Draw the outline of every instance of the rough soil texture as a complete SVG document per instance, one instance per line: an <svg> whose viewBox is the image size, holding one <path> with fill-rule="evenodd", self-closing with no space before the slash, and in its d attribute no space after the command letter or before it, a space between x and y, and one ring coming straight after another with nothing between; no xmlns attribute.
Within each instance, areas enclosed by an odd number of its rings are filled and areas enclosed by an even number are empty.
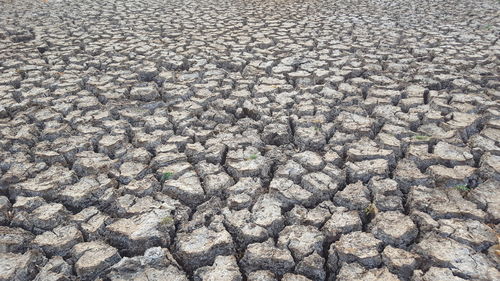
<svg viewBox="0 0 500 281"><path fill-rule="evenodd" d="M0 0L0 281L129 280L209 281L400 280L404 281L467 280L500 280L498 235L500 227L500 2L493 0L361 0L353 1L239 0L187 1L167 0L46 0Z"/></svg>

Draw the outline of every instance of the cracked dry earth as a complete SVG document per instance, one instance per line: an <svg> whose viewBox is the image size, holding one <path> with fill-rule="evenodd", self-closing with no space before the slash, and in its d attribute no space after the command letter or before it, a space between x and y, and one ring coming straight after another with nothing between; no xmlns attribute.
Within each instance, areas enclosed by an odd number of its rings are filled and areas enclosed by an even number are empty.
<svg viewBox="0 0 500 281"><path fill-rule="evenodd" d="M499 2L491 0L298 1L88 0L49 1L0 0L0 280L24 281L89 280L261 281L350 280L419 281L500 280L498 233L500 229L500 81Z"/></svg>

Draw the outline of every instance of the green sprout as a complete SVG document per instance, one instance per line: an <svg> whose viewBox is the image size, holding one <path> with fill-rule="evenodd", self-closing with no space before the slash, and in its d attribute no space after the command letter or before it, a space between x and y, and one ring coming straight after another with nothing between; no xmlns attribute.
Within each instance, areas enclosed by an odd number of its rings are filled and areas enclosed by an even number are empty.
<svg viewBox="0 0 500 281"><path fill-rule="evenodd" d="M423 135L416 135L414 136L416 140L426 140L430 137Z"/></svg>
<svg viewBox="0 0 500 281"><path fill-rule="evenodd" d="M366 216L367 215L376 215L374 214L378 213L378 209L375 205L374 203L370 203L365 209Z"/></svg>
<svg viewBox="0 0 500 281"><path fill-rule="evenodd" d="M169 179L173 176L173 172L166 172L162 174L161 181L163 182Z"/></svg>
<svg viewBox="0 0 500 281"><path fill-rule="evenodd" d="M250 160L254 160L257 159L258 155L256 154L251 154L248 159Z"/></svg>
<svg viewBox="0 0 500 281"><path fill-rule="evenodd" d="M457 185L453 187L456 189L462 191L467 192L471 190L467 185L461 184L463 185Z"/></svg>
<svg viewBox="0 0 500 281"><path fill-rule="evenodd" d="M164 217L160 222L160 224L165 225L169 225L173 223L174 221L172 217L168 216Z"/></svg>

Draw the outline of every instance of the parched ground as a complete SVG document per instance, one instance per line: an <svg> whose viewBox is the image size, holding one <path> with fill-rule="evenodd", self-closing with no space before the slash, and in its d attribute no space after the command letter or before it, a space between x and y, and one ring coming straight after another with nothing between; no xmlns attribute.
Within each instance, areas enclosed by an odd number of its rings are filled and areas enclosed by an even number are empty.
<svg viewBox="0 0 500 281"><path fill-rule="evenodd" d="M500 228L500 4L497 0L300 0L185 0L0 0L0 281L130 280L207 281L404 280L421 281L500 280L500 247L497 239Z"/></svg>

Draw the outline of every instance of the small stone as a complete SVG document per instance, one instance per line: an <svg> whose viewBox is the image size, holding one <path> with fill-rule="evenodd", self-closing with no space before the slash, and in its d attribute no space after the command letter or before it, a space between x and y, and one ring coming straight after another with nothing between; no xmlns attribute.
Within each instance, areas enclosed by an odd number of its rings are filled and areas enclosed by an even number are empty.
<svg viewBox="0 0 500 281"><path fill-rule="evenodd" d="M162 182L170 179L174 180L179 178L184 177L194 176L194 172L193 167L190 163L182 161L178 161L180 162L176 162L164 167L160 167L156 172L158 176L158 180ZM203 176L206 177L206 175Z"/></svg>
<svg viewBox="0 0 500 281"><path fill-rule="evenodd" d="M57 163L61 164L62 165L67 165L66 160L63 155L60 154L54 151L38 151L36 152L35 153L35 161L38 162L42 162L42 161L48 164L49 165L53 165Z"/></svg>
<svg viewBox="0 0 500 281"><path fill-rule="evenodd" d="M38 188L26 184L26 179L29 182L34 180L28 180L29 178L34 176L43 171L48 167L46 163L42 162L34 163L28 163L26 162L22 163L13 163L6 167L7 171L2 175L0 177L0 183L5 184L12 184L12 187L17 187L10 192L16 191L15 190L19 189L19 186L24 186L28 188L32 188L38 189ZM23 182L23 184L15 185L13 184ZM57 167L57 165L51 167Z"/></svg>
<svg viewBox="0 0 500 281"><path fill-rule="evenodd" d="M391 179L385 179L373 178L369 183L369 187L374 198L374 203L378 211L404 211L402 199L403 194L399 189L397 182Z"/></svg>
<svg viewBox="0 0 500 281"><path fill-rule="evenodd" d="M402 196L398 183L394 180L390 179L376 178L372 178L368 185L372 193L375 197L380 196Z"/></svg>
<svg viewBox="0 0 500 281"><path fill-rule="evenodd" d="M186 144L186 147L184 152L188 158L193 164L193 162L197 163L203 161L205 157L205 149L202 144L201 144L197 142L192 144L190 143Z"/></svg>
<svg viewBox="0 0 500 281"><path fill-rule="evenodd" d="M402 155L401 142L399 139L394 136L390 134L384 133L379 133L376 138L375 141L379 144L381 148L388 150L392 150L394 154L395 157L399 157Z"/></svg>
<svg viewBox="0 0 500 281"><path fill-rule="evenodd" d="M16 197L16 201L13 206L14 210L18 211L21 210L31 212L37 208L45 204L46 204L46 202L43 198L38 196L29 197L21 196Z"/></svg>

